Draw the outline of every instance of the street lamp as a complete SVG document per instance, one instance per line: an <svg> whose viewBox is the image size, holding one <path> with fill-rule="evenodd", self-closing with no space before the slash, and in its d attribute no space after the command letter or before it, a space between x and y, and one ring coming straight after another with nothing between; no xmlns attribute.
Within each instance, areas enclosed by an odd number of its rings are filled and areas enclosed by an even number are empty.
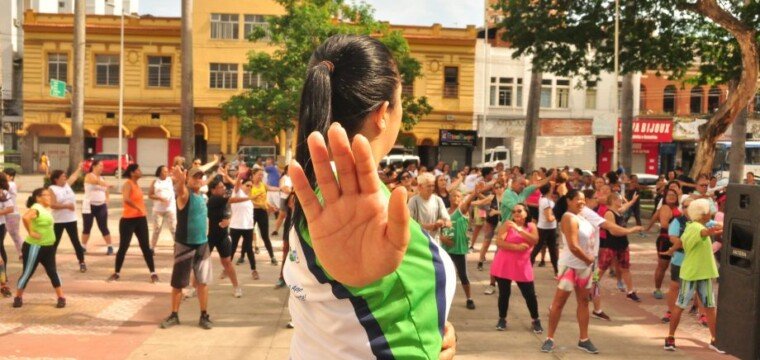
<svg viewBox="0 0 760 360"><path fill-rule="evenodd" d="M613 149L611 171L616 171L618 168L618 149L619 133L618 135L619 127L619 108L620 96L618 84L619 72L620 72L619 57L619 21L620 17L619 4L619 0L615 0L614 47L614 89L613 94L615 94L613 100L614 118Z"/></svg>
<svg viewBox="0 0 760 360"><path fill-rule="evenodd" d="M139 19L139 15L134 15L126 14L122 3L122 7L120 17L120 52L119 75L119 106L118 129L118 137L117 172L116 170L117 178L117 183L121 185L122 169L123 143L123 118L124 96L124 40L125 36L124 23L125 16L128 17ZM115 4L109 2L105 5L116 9Z"/></svg>

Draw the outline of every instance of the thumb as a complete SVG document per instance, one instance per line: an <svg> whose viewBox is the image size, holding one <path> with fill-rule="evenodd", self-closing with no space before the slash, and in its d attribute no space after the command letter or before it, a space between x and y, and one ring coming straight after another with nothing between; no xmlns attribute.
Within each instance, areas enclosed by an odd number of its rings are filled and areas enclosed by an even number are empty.
<svg viewBox="0 0 760 360"><path fill-rule="evenodd" d="M405 252L410 238L409 225L409 210L407 204L407 192L405 187L402 186L395 189L391 195L388 208L388 220L385 234L387 239L400 251Z"/></svg>

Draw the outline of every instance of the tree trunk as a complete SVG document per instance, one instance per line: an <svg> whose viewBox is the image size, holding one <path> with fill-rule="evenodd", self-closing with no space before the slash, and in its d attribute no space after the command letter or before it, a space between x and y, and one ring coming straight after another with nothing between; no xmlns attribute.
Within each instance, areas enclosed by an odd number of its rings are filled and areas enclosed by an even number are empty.
<svg viewBox="0 0 760 360"><path fill-rule="evenodd" d="M69 162L68 171L72 172L79 163L82 162L84 155L84 128L83 124L84 118L84 78L86 30L86 4L85 0L76 0L75 6L73 51L74 55L73 70L74 68L74 82L72 90L71 131L69 154Z"/></svg>
<svg viewBox="0 0 760 360"><path fill-rule="evenodd" d="M748 113L748 109L744 108L734 122L732 126L731 143L731 147L729 155L729 183L740 183L743 181L745 172L744 167L746 154L745 153L746 131Z"/></svg>
<svg viewBox="0 0 760 360"><path fill-rule="evenodd" d="M620 142L621 148L621 164L627 174L631 174L632 168L633 142L632 144L633 127L634 107L633 74L624 74L622 82L621 105L621 138Z"/></svg>
<svg viewBox="0 0 760 360"><path fill-rule="evenodd" d="M735 37L741 50L742 66L742 72L736 90L730 91L726 101L706 124L700 125L700 138L695 162L690 175L694 178L700 174L712 174L716 142L736 118L741 111L746 108L755 95L757 89L758 69L758 54L757 31L744 23L722 8L716 0L701 0L693 4L684 3L680 7L706 17L725 29Z"/></svg>
<svg viewBox="0 0 760 360"><path fill-rule="evenodd" d="M532 71L527 108L526 121L521 161L521 165L527 173L532 172L535 166L535 154L537 141L537 137L539 132L539 115L541 96L542 72L536 71Z"/></svg>
<svg viewBox="0 0 760 360"><path fill-rule="evenodd" d="M182 0L181 39L181 72L182 76L181 87L181 141L182 155L190 162L194 159L195 155L194 103L193 100L193 69L192 38L192 30L193 0Z"/></svg>

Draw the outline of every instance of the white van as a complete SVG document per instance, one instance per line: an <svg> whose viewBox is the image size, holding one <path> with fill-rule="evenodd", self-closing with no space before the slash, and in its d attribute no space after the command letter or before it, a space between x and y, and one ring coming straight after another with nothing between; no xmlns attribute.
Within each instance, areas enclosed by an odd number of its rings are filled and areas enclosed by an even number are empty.
<svg viewBox="0 0 760 360"><path fill-rule="evenodd" d="M504 146L498 146L493 148L486 150L485 157L485 162L475 165L479 168L488 167L494 168L499 162L503 164L505 168L509 168L512 166L511 155L511 151Z"/></svg>

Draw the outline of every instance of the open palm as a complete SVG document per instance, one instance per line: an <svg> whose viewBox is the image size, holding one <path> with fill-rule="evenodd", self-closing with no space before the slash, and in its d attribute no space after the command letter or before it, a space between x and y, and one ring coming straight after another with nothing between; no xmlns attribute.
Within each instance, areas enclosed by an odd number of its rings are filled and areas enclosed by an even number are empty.
<svg viewBox="0 0 760 360"><path fill-rule="evenodd" d="M318 186L323 199L321 203L310 185L300 164L292 161L289 171L296 194L305 214L313 248L321 265L335 280L350 286L361 287L369 284L396 270L402 260L409 241L409 214L406 202L406 191L403 186L394 190L389 202L383 192L369 143L363 135L356 135L351 145L344 129L335 122L328 131L330 149L336 166L338 181L332 168L328 151L323 136L315 132L308 137L308 144Z"/></svg>

